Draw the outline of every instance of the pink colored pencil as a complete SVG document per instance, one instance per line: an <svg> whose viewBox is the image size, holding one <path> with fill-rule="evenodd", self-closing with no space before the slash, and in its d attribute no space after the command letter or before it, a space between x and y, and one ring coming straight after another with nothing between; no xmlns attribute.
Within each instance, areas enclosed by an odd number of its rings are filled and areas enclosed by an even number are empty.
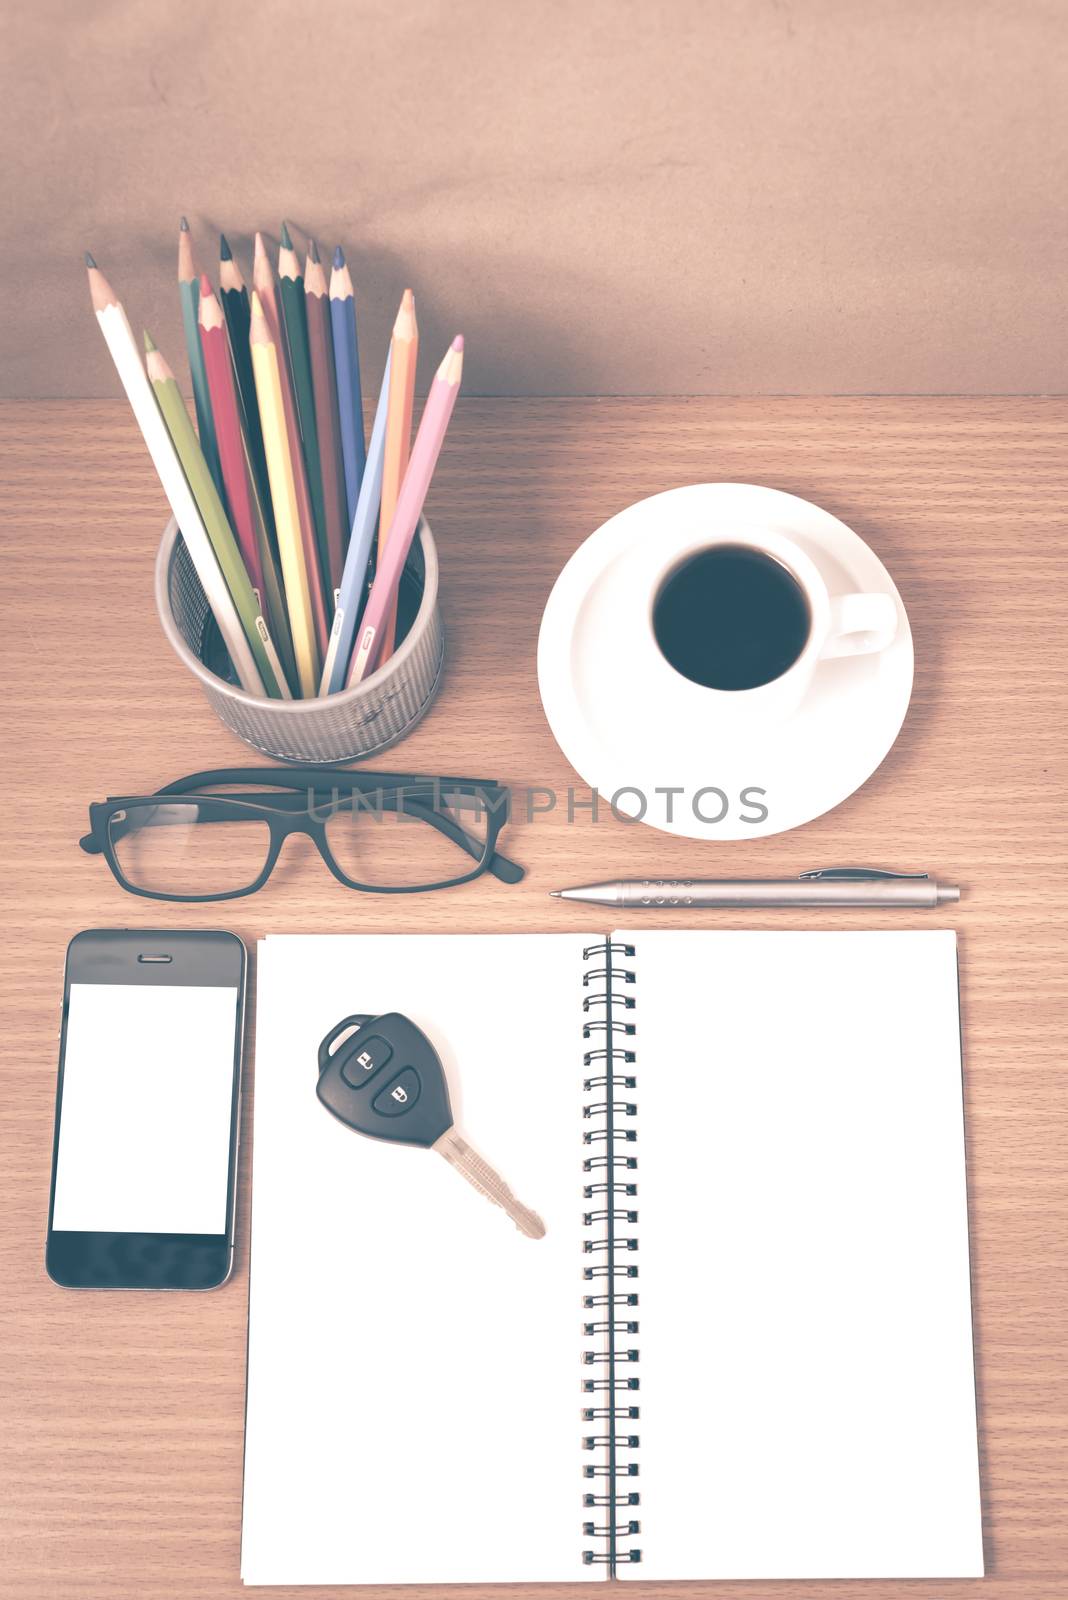
<svg viewBox="0 0 1068 1600"><path fill-rule="evenodd" d="M433 380L378 568L360 626L360 633L348 679L349 686L359 683L379 664L386 625L398 592L401 575L407 559L456 400L462 372L464 340L457 335L441 363Z"/></svg>
<svg viewBox="0 0 1068 1600"><path fill-rule="evenodd" d="M266 605L264 577L249 486L239 410L224 314L206 274L201 276L198 322L224 485L234 530L253 586L261 596L261 604Z"/></svg>

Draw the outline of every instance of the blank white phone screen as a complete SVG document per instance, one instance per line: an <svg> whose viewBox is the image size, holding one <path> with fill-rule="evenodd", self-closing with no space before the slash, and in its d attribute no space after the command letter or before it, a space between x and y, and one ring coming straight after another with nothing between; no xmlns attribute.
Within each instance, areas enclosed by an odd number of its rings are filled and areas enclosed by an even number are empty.
<svg viewBox="0 0 1068 1600"><path fill-rule="evenodd" d="M73 1231L224 1234L226 1222L238 991L236 987L74 984L70 987L52 1228Z"/></svg>

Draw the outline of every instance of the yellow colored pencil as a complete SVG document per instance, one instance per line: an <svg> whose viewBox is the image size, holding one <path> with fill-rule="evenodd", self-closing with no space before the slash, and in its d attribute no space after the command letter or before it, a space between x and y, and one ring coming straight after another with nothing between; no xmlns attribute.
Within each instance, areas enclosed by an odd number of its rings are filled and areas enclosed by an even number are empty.
<svg viewBox="0 0 1068 1600"><path fill-rule="evenodd" d="M255 234L253 285L260 297L261 309L276 351L283 411L294 482L304 565L306 569L318 650L326 652L330 628L325 607L325 588L320 570L317 539L306 470L298 416L286 348L286 337L275 275L268 258L262 233Z"/></svg>
<svg viewBox="0 0 1068 1600"><path fill-rule="evenodd" d="M406 288L393 329L391 343L391 368L383 468L382 493L377 550L380 561L387 542L409 457L418 348L418 330L412 291ZM396 601L391 604L384 629L381 659L386 660L393 652L396 623Z"/></svg>
<svg viewBox="0 0 1068 1600"><path fill-rule="evenodd" d="M251 305L250 344L258 405L260 413L286 596L302 697L314 697L318 691L320 667L307 570L304 562L293 464L290 453L279 368L279 353L257 292L253 292Z"/></svg>

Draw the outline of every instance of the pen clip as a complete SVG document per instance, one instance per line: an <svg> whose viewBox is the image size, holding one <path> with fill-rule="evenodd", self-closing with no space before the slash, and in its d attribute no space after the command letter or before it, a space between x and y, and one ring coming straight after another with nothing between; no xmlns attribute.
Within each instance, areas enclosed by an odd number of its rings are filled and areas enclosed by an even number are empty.
<svg viewBox="0 0 1068 1600"><path fill-rule="evenodd" d="M928 878L928 873L904 873L872 868L852 867L814 869L800 873L799 881L853 881L858 882L884 880L924 880Z"/></svg>

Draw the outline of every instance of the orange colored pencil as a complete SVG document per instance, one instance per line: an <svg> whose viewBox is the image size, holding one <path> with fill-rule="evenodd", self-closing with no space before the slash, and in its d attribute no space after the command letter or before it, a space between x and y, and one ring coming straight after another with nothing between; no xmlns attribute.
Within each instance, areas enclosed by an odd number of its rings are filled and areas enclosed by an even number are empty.
<svg viewBox="0 0 1068 1600"><path fill-rule="evenodd" d="M325 594L308 484L304 466L303 449L287 358L275 277L261 232L255 235L253 275L253 286L259 298L269 333L277 352L283 412L293 474L301 542L307 576L316 641L320 655L326 655L329 629L325 605Z"/></svg>
<svg viewBox="0 0 1068 1600"><path fill-rule="evenodd" d="M341 452L340 428L327 281L315 241L311 239L304 276L307 330L324 500L324 517L329 558L331 587L336 592L340 586L349 529Z"/></svg>
<svg viewBox="0 0 1068 1600"><path fill-rule="evenodd" d="M409 457L418 348L418 330L412 291L406 288L394 325L391 342L391 369L383 468L382 494L377 551L380 563L387 542ZM393 653L396 624L396 600L391 603L384 626L381 659L386 660Z"/></svg>

